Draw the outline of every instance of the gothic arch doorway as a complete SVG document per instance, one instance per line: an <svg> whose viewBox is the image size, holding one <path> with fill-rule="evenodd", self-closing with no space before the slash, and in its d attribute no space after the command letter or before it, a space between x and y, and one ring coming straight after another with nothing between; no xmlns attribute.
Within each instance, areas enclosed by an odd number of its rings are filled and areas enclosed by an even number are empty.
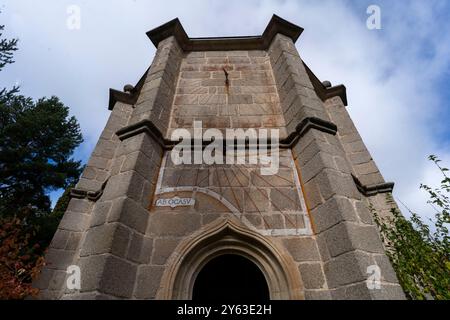
<svg viewBox="0 0 450 320"><path fill-rule="evenodd" d="M240 225L239 221L227 219L217 221L201 230L190 238L183 241L177 248L169 260L169 266L164 273L158 293L157 298L161 299L190 300L194 298L194 286L198 277L211 260L227 255L238 256L246 260L244 264L250 262L254 273L256 267L265 280L270 300L297 300L304 299L303 286L297 267L290 256L276 246L268 239L257 232ZM255 279L262 279L257 275ZM259 284L263 280L256 280Z"/></svg>
<svg viewBox="0 0 450 320"><path fill-rule="evenodd" d="M194 283L192 300L196 301L207 302L244 301L265 302L270 300L270 294L266 280L263 274L256 264L240 255L225 254L215 258L208 262L202 269L197 276Z"/></svg>

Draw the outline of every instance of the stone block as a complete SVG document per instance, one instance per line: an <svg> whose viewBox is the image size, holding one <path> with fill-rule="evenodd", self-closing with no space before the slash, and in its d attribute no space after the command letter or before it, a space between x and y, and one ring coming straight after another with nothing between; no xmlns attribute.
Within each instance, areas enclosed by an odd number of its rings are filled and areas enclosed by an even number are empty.
<svg viewBox="0 0 450 320"><path fill-rule="evenodd" d="M165 265L170 256L173 254L180 241L179 239L162 238L154 240L154 245L153 254L152 256L151 263L155 265Z"/></svg>
<svg viewBox="0 0 450 320"><path fill-rule="evenodd" d="M326 230L342 221L357 221L357 217L354 209L351 203L347 198L341 197L333 197L321 205L320 205L313 210L311 212L317 232L320 233L325 230Z"/></svg>
<svg viewBox="0 0 450 320"><path fill-rule="evenodd" d="M206 94L202 95L199 95L198 98L198 103L201 105L205 105L207 106L212 105L223 105L227 103L227 95L221 94Z"/></svg>
<svg viewBox="0 0 450 320"><path fill-rule="evenodd" d="M366 281L360 283L354 284L347 286L335 289L336 290L331 290L331 293L333 300L372 300L371 292L367 287Z"/></svg>
<svg viewBox="0 0 450 320"><path fill-rule="evenodd" d="M244 211L248 213L263 212L267 212L270 210L269 201L269 197L267 191L262 189L248 188L244 193Z"/></svg>
<svg viewBox="0 0 450 320"><path fill-rule="evenodd" d="M196 95L203 94L207 94L208 92L208 88L204 87L196 86L192 86L188 87L178 87L176 93L182 95L191 94Z"/></svg>
<svg viewBox="0 0 450 320"><path fill-rule="evenodd" d="M59 228L60 229L69 231L82 232L86 230L87 226L89 220L87 215L80 213L75 213L68 211L64 214L64 215L60 223Z"/></svg>
<svg viewBox="0 0 450 320"><path fill-rule="evenodd" d="M377 167L373 161L370 161L370 162L357 165L354 166L355 170L357 173L362 175L367 174L379 173L379 171Z"/></svg>
<svg viewBox="0 0 450 320"><path fill-rule="evenodd" d="M384 252L381 241L379 237L378 232L375 226L360 226L353 223L347 223L343 222L324 232L329 250L332 257L335 257L350 251L357 250L374 253L382 253Z"/></svg>
<svg viewBox="0 0 450 320"><path fill-rule="evenodd" d="M100 291L117 297L124 298L131 298L134 288L136 277L137 267L131 263L125 261L113 256L108 256L106 259L103 271L101 278L99 287Z"/></svg>
<svg viewBox="0 0 450 320"><path fill-rule="evenodd" d="M271 199L272 210L277 211L298 211L302 210L298 193L296 189L292 188L275 188L270 190L270 201Z"/></svg>
<svg viewBox="0 0 450 320"><path fill-rule="evenodd" d="M153 247L153 239L151 238L145 237L139 234L134 233L132 237L128 251L128 255L127 258L132 261L137 263L144 264L149 264L152 253Z"/></svg>
<svg viewBox="0 0 450 320"><path fill-rule="evenodd" d="M305 300L315 300L319 301L328 300L332 300L331 295L331 293L327 290L305 290Z"/></svg>
<svg viewBox="0 0 450 320"><path fill-rule="evenodd" d="M128 171L112 177L111 177L106 185L102 198L105 201L109 200L113 200L117 198L126 196L133 199L137 201L141 201L142 192L145 179L138 173L134 171Z"/></svg>
<svg viewBox="0 0 450 320"><path fill-rule="evenodd" d="M79 232L71 232L67 243L65 249L68 250L75 251L80 245L81 240L83 233Z"/></svg>
<svg viewBox="0 0 450 320"><path fill-rule="evenodd" d="M310 210L314 210L318 206L324 202L324 201L321 195L317 182L313 179L306 183L305 183L304 187L305 191L305 200Z"/></svg>
<svg viewBox="0 0 450 320"><path fill-rule="evenodd" d="M368 276L366 272L368 267L372 264L372 260L369 254L356 251L352 251L332 259L324 264L324 270L329 288L336 288L347 285L358 283L366 280Z"/></svg>
<svg viewBox="0 0 450 320"><path fill-rule="evenodd" d="M51 247L57 249L64 249L66 245L70 235L70 233L71 232L59 229L58 229L53 237L51 244Z"/></svg>
<svg viewBox="0 0 450 320"><path fill-rule="evenodd" d="M114 157L115 150L116 148L116 142L100 139L96 146L92 155L97 156L102 158L111 159Z"/></svg>
<svg viewBox="0 0 450 320"><path fill-rule="evenodd" d="M136 152L128 155L126 157L121 169L122 173L133 170L137 172L147 179L147 180L151 180L158 168L157 164L151 161L151 159L145 153L141 152Z"/></svg>
<svg viewBox="0 0 450 320"><path fill-rule="evenodd" d="M393 300L397 301L406 300L405 294L403 290L400 285L390 285L382 284L381 289L379 290L371 290L372 298L372 299L379 300Z"/></svg>
<svg viewBox="0 0 450 320"><path fill-rule="evenodd" d="M109 211L110 211L111 207L111 202L97 202L94 207L92 214L92 217L90 223L90 227L93 227L101 225L105 223L107 219Z"/></svg>
<svg viewBox="0 0 450 320"><path fill-rule="evenodd" d="M252 104L253 102L253 96L249 94L243 94L239 95L235 94L237 95L230 95L228 98L228 103L231 104L237 104L241 105L248 104Z"/></svg>
<svg viewBox="0 0 450 320"><path fill-rule="evenodd" d="M362 201L356 201L355 204L356 211L360 219L364 224L373 225L374 225L373 215L372 214L369 209L367 204Z"/></svg>
<svg viewBox="0 0 450 320"><path fill-rule="evenodd" d="M282 214L276 214L272 213L272 214L264 216L264 221L266 228L271 229L286 229L286 224L285 226L284 218Z"/></svg>
<svg viewBox="0 0 450 320"><path fill-rule="evenodd" d="M156 236L183 236L188 235L200 228L200 214L182 213L156 212L150 216L148 227L148 234Z"/></svg>
<svg viewBox="0 0 450 320"><path fill-rule="evenodd" d="M324 288L325 284L325 278L323 272L322 267L320 263L303 263L299 265L299 269L303 282L305 289L320 289Z"/></svg>
<svg viewBox="0 0 450 320"><path fill-rule="evenodd" d="M149 213L147 209L142 207L139 203L131 199L127 198L120 198L114 202L110 213L108 218L108 222L119 222L138 232L143 234L146 230L147 224L149 217Z"/></svg>
<svg viewBox="0 0 450 320"><path fill-rule="evenodd" d="M326 168L334 170L338 169L334 161L332 156L327 153L323 152L318 152L313 158L302 166L302 177L305 182L310 180L321 172ZM300 158L301 160L301 155Z"/></svg>
<svg viewBox="0 0 450 320"><path fill-rule="evenodd" d="M181 72L181 78L188 79L206 79L210 78L211 75L210 72L206 72L190 71L185 71Z"/></svg>
<svg viewBox="0 0 450 320"><path fill-rule="evenodd" d="M160 282L164 271L164 267L154 266L141 266L138 271L137 280L137 284L135 292L135 297L138 299L154 299L160 286Z"/></svg>
<svg viewBox="0 0 450 320"><path fill-rule="evenodd" d="M253 185L257 187L274 187L278 188L285 187L291 187L295 185L292 169L282 169L280 168L277 174L272 176L264 176L260 174L260 171L252 171L251 176L251 180Z"/></svg>
<svg viewBox="0 0 450 320"><path fill-rule="evenodd" d="M352 163L352 164L357 165L367 163L371 161L372 159L371 154L370 156L369 152L363 151L361 152L359 152L348 155L349 159Z"/></svg>
<svg viewBox="0 0 450 320"><path fill-rule="evenodd" d="M325 200L329 199L333 196L340 196L347 197L353 199L361 199L361 196L351 176L349 175L342 174L337 171L328 169L325 169L319 173L316 178L321 194Z"/></svg>
<svg viewBox="0 0 450 320"><path fill-rule="evenodd" d="M283 240L283 243L288 252L292 255L293 259L298 262L315 261L320 261L320 256L318 250L317 245L314 239L310 238L302 237L303 238L297 237L299 238L288 238Z"/></svg>
<svg viewBox="0 0 450 320"><path fill-rule="evenodd" d="M174 104L177 105L197 105L198 103L198 96L196 95L192 95L188 94L190 95L177 95L175 98Z"/></svg>
<svg viewBox="0 0 450 320"><path fill-rule="evenodd" d="M128 246L128 243L130 239L130 231L126 228L116 223L112 223L93 228L88 231L79 256L99 255L97 254L111 253L121 257L125 257Z"/></svg>
<svg viewBox="0 0 450 320"><path fill-rule="evenodd" d="M398 281L396 273L392 266L392 265L388 257L384 254L379 254L381 255L375 255L374 257L376 264L380 267L381 271L381 277L383 281L393 283L398 283Z"/></svg>
<svg viewBox="0 0 450 320"><path fill-rule="evenodd" d="M67 267L72 264L74 256L74 252L66 250L50 248L47 253L45 257L46 264L47 268L54 269L62 270L66 270Z"/></svg>

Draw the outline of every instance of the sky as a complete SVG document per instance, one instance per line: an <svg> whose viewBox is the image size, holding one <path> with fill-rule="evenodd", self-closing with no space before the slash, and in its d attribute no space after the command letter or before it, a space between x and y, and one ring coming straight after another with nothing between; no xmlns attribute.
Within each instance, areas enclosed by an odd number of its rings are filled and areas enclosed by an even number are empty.
<svg viewBox="0 0 450 320"><path fill-rule="evenodd" d="M329 80L335 85L342 84L346 85L349 103L348 110L385 179L396 183L394 197L424 217L433 217L433 210L427 203L427 195L419 189L421 183L436 185L441 179L440 173L426 158L432 154L438 155L446 166L450 165L450 0L412 1L343 0L307 1L292 0L276 1L205 1L78 0L0 0L0 24L6 24L4 36L19 38L19 50L15 56L16 63L5 68L0 75L0 88L20 85L22 94L35 98L56 95L70 108L72 114L79 120L85 141L75 152L74 157L86 163L110 114L107 108L109 88L122 89L126 83L136 84L151 62L156 50L144 33L178 16L190 37L258 35L263 32L272 15L276 14L304 28L304 32L296 45L302 58L321 80ZM381 29L370 30L365 23L370 15L366 10L371 4L380 7ZM80 29L69 28L73 5L80 13ZM54 192L51 197L54 201L61 192Z"/></svg>

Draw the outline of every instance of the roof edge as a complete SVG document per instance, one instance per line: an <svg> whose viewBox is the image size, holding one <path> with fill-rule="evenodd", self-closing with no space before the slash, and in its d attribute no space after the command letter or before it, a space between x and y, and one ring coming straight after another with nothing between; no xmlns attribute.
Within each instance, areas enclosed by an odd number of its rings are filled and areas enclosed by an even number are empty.
<svg viewBox="0 0 450 320"><path fill-rule="evenodd" d="M304 30L304 29L274 14L262 35L258 36L217 37L211 38L189 38L178 18L172 20L146 33L149 38L157 48L160 42L169 37L174 36L177 40L181 48L185 51L215 51L238 50L264 50L268 48L276 34L280 33L290 38L296 42Z"/></svg>

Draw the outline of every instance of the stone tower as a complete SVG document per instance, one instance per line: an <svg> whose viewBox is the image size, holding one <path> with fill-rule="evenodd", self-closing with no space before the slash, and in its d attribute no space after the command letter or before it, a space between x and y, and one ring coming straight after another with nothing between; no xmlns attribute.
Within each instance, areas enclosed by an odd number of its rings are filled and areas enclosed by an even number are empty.
<svg viewBox="0 0 450 320"><path fill-rule="evenodd" d="M110 90L110 117L79 182L71 193L72 199L52 242L46 258L47 264L36 284L41 290L41 299L187 299L219 296L216 291L255 294L260 298L283 299L403 299L404 295L387 257L369 209L370 202L380 213L387 210L385 198L393 190L393 184L385 182L346 110L347 100L345 87L322 83L303 62L294 44L304 30L274 15L262 36L215 38L189 38L177 18L147 33L157 50L153 62L136 86L127 85L123 91ZM250 157L252 145L268 149L268 155L279 154L278 170L272 175L262 174L265 162L251 163L177 164L170 155L179 141L172 136L181 128L185 134L212 129L219 133L238 128L279 133L279 140L276 149L267 145L259 135L256 139L249 137L235 148L223 147L224 155L239 149ZM81 289L67 289L68 266L78 266L81 273ZM379 267L381 288L369 290L366 279ZM208 148L208 142L200 141L200 153ZM230 141L225 134L222 141L226 147Z"/></svg>

